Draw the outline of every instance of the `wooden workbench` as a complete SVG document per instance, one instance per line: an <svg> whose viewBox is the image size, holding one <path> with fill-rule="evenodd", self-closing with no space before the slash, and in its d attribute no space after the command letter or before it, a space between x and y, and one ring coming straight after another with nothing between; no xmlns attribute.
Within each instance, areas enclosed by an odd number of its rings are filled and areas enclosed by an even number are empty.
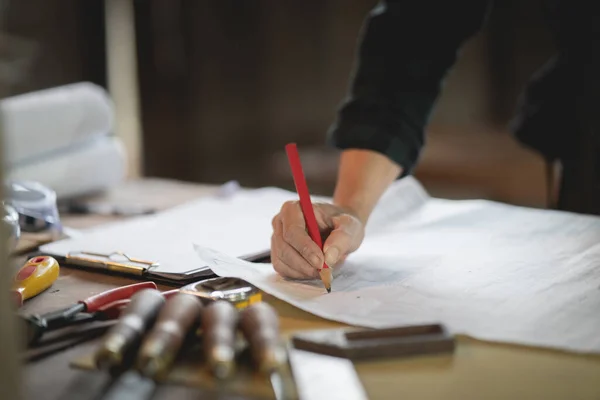
<svg viewBox="0 0 600 400"><path fill-rule="evenodd" d="M484 343L459 336L457 349L454 356L435 356L393 361L357 363L356 368L368 394L373 399L568 399L600 399L600 357L584 356L518 346ZM91 341L38 361L28 363L25 368L25 385L29 398L46 400L74 398L91 399L96 397L105 381L102 374L77 370L68 367L71 360L89 352L95 342ZM50 290L26 303L23 312L44 312L65 306L90 295L120 285L132 283L130 279L66 268L62 268L60 277ZM217 187L153 179L147 179L128 183L104 196L103 200L119 203L132 203L164 209L215 192ZM281 317L282 329L286 331L340 326L342 325L313 316L277 299L266 297L277 309ZM197 389L166 385L159 388L155 399L176 399L217 398L210 393ZM110 221L114 218L92 216L63 216L64 225L75 228L83 228Z"/></svg>

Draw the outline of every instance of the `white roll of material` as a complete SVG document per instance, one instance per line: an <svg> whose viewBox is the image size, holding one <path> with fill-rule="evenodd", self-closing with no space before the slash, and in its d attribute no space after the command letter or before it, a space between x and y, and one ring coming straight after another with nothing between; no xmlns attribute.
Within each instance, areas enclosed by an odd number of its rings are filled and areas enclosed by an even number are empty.
<svg viewBox="0 0 600 400"><path fill-rule="evenodd" d="M77 146L73 146L51 157L41 157L34 162L8 169L6 175L11 180L17 180L36 181L53 189L56 193L58 199L62 199L101 191L114 186L123 180L126 175L126 156L123 144L119 138L112 136L105 136L87 141Z"/></svg>
<svg viewBox="0 0 600 400"><path fill-rule="evenodd" d="M96 136L105 136L113 132L114 116L112 102L104 88L91 83L83 82L24 94L4 99L0 103L0 110L4 131L5 166L10 167L28 164L35 161L38 156L60 151Z"/></svg>

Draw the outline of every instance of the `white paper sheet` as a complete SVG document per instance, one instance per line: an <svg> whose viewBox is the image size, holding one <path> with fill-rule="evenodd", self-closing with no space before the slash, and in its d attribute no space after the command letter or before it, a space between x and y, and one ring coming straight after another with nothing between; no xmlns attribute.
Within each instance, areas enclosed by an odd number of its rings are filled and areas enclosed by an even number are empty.
<svg viewBox="0 0 600 400"><path fill-rule="evenodd" d="M487 201L456 201L428 198L416 181L407 179L395 185L384 197L377 208L363 244L334 274L332 293L327 295L320 281L292 281L283 279L274 272L271 265L249 263L197 243L195 247L198 257L218 275L242 278L280 299L321 317L358 326L381 327L426 323L444 323L452 333L466 334L479 339L555 348L578 352L600 353L600 218L569 213L516 207Z"/></svg>
<svg viewBox="0 0 600 400"><path fill-rule="evenodd" d="M121 251L133 257L160 263L159 267L152 271L156 273L181 274L206 267L197 257L190 243L198 243L238 257L243 257L267 251L270 247L271 229L271 220L285 201L298 199L294 193L274 188L263 188L255 190L242 190L228 197L221 195L200 199L154 215L144 216L105 225L84 231L82 236L48 244L41 247L41 251L54 255L63 256L70 252L84 251L105 254Z"/></svg>

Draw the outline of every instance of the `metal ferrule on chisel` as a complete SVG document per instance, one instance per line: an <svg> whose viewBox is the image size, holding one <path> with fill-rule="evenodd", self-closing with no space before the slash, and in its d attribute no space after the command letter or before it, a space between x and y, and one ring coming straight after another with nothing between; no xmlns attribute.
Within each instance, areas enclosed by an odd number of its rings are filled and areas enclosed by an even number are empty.
<svg viewBox="0 0 600 400"><path fill-rule="evenodd" d="M108 331L95 354L95 361L98 368L108 370L121 367L124 365L131 351L136 348L143 335L149 327L153 324L155 319L165 302L164 298L158 290L154 289L146 289L136 293L131 297L131 301L123 311L121 317L113 327Z"/></svg>
<svg viewBox="0 0 600 400"><path fill-rule="evenodd" d="M209 369L216 378L221 379L229 378L235 372L235 351L236 331L238 316L238 312L235 306L227 301L218 301L209 305L204 311L202 321L203 346L206 359Z"/></svg>
<svg viewBox="0 0 600 400"><path fill-rule="evenodd" d="M178 293L168 299L158 316L155 324L141 345L137 358L136 367L141 374L147 377L155 379L166 374L179 352L187 336L199 323L203 307L199 298L185 293Z"/></svg>

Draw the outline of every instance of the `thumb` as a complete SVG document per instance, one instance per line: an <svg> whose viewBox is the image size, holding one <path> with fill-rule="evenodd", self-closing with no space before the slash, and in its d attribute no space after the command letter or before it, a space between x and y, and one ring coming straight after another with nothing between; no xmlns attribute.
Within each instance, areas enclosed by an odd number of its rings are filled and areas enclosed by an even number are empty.
<svg viewBox="0 0 600 400"><path fill-rule="evenodd" d="M334 228L326 240L323 247L325 257L325 261L329 266L333 266L341 260L348 254L357 248L361 240L361 224L349 215L341 215L333 218L332 220Z"/></svg>

